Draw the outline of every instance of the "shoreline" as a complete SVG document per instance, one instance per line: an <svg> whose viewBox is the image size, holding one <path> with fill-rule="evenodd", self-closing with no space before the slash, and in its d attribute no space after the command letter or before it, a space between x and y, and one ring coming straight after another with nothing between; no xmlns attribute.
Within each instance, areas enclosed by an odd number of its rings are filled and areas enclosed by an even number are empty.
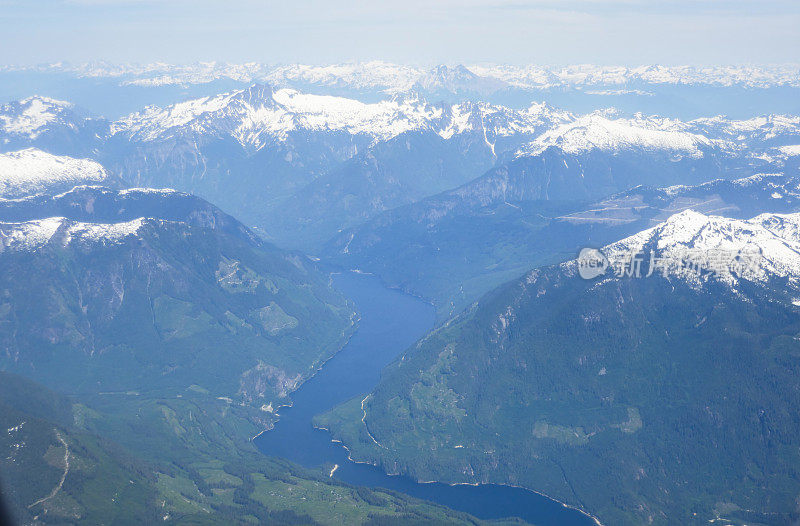
<svg viewBox="0 0 800 526"><path fill-rule="evenodd" d="M382 469L379 464L368 461L360 461L352 458L353 450L342 441L331 436L331 442L340 445L347 453L347 459L354 464L370 465L378 469L387 476L394 477L405 477L417 484L440 484L453 487L460 486L471 486L475 487L488 486L492 486L505 487L519 489L530 492L545 498L567 509L573 510L583 515L594 522L596 526L604 526L600 520L586 511L576 506L565 503L545 493L527 487L504 483L500 483L490 482L486 483L480 482L448 482L433 480L419 480L407 474L401 473L390 473ZM325 431L330 434L330 430L324 427L312 425L314 429Z"/></svg>

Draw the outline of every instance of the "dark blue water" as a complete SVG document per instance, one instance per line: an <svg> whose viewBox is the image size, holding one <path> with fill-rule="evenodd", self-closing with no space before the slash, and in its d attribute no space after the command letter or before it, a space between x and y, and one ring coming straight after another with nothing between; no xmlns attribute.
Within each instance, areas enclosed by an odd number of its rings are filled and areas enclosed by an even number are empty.
<svg viewBox="0 0 800 526"><path fill-rule="evenodd" d="M441 504L485 519L509 517L518 517L538 525L579 526L593 525L594 521L585 515L538 494L523 489L494 485L474 486L418 483L405 476L390 476L374 466L349 462L345 448L332 442L329 433L312 427L312 417L356 396L365 396L379 381L380 370L434 326L434 308L423 301L398 291L387 289L375 277L351 273L334 275L334 284L355 303L361 318L358 329L346 346L292 396L294 406L279 409L280 419L273 430L264 433L256 439L256 445L265 454L284 458L308 467L318 467L325 463L340 465L333 477L353 485L386 488Z"/></svg>

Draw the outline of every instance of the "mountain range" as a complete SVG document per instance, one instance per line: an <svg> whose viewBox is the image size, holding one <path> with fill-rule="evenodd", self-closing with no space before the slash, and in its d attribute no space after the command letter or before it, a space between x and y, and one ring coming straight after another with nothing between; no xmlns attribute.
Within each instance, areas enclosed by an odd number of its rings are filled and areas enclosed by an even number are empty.
<svg viewBox="0 0 800 526"><path fill-rule="evenodd" d="M176 192L147 190L117 190L83 186L55 196L3 201L0 232L3 302L3 370L29 373L61 390L142 391L198 385L224 396L270 405L284 397L338 349L351 325L350 310L305 257L281 251L263 242L239 222L200 199ZM114 374L124 364L125 376ZM29 283L43 284L33 289Z"/></svg>
<svg viewBox="0 0 800 526"><path fill-rule="evenodd" d="M646 65L634 67L593 65L589 64L561 66L484 64L480 65L438 65L428 68L378 61L321 65L274 65L255 63L240 64L208 62L185 65L167 64L113 64L100 62L30 66L3 66L2 71L70 72L77 75L95 78L115 78L124 83L155 86L159 85L207 83L215 80L226 79L243 82L268 82L278 84L297 84L384 90L389 93L408 90L415 85L440 85L446 82L459 83L495 81L494 90L510 85L531 88L543 88L557 86L581 86L624 85L638 82L650 84L673 84L740 85L748 87L765 87L798 84L798 67L793 65L755 66L680 66Z"/></svg>
<svg viewBox="0 0 800 526"><path fill-rule="evenodd" d="M637 185L696 184L715 177L733 177L782 170L797 165L796 145L800 138L800 122L797 117L776 115L739 121L718 117L687 121L640 115L626 116L610 110L577 115L542 104L533 104L521 110L479 102L430 104L417 96L401 96L373 103L258 86L163 107L151 107L105 125L107 134L94 134L93 157L122 179L135 186L170 187L204 196L254 227L263 235L285 246L316 252L341 230L358 225L384 212L467 184L455 191L480 194L479 199L496 199L501 192L505 199L590 200ZM62 122L54 110L39 119L47 124L37 129L38 138L81 127L81 122ZM5 122L17 122L22 114L10 104L4 116ZM12 135L15 128L7 124L0 134ZM29 145L48 146L30 137Z"/></svg>

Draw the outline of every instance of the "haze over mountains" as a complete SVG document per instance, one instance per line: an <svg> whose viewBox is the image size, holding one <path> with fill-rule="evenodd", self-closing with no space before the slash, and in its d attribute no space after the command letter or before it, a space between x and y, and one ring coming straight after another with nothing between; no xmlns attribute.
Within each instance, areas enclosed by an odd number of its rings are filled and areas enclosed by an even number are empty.
<svg viewBox="0 0 800 526"><path fill-rule="evenodd" d="M608 524L674 523L790 524L798 519L798 459L800 251L800 78L796 67L441 66L426 68L375 62L324 66L227 64L125 66L100 64L0 68L16 94L0 107L0 369L0 417L6 428L2 481L13 485L11 505L24 523L117 522L123 509L139 522L211 523L480 523L479 519L397 493L347 486L334 480L334 465L307 469L255 452L252 438L280 423L278 410L360 330L354 305L332 285L331 272L359 271L435 304L438 326L386 368L377 387L315 420L350 449L352 457L419 480L517 485L549 495ZM643 277L627 277L614 265L633 251L681 264ZM601 248L610 266L594 280L580 279L576 255L585 247ZM746 254L755 266L743 270L734 257L713 268L708 254Z"/></svg>
<svg viewBox="0 0 800 526"><path fill-rule="evenodd" d="M800 113L797 101L798 65L746 66L600 66L588 64L565 66L469 64L442 65L426 67L374 61L322 65L274 65L255 63L234 64L207 62L187 65L86 63L72 65L63 63L35 66L0 66L0 79L8 80L0 90L0 98L11 100L37 93L73 101L98 113L114 118L133 112L148 104L164 105L188 97L207 96L257 83L319 94L337 95L373 102L398 94L416 92L433 101L480 100L523 108L534 99L582 112L613 105L631 112L642 111L684 118L693 118L723 113L739 118L764 113Z"/></svg>
<svg viewBox="0 0 800 526"><path fill-rule="evenodd" d="M674 66L646 65L637 67L592 65L588 64L565 66L525 65L440 65L430 68L377 61L368 62L321 65L273 65L254 63L237 64L206 62L189 65L176 65L160 63L146 64L115 64L100 62L69 65L64 63L34 66L3 65L2 71L68 72L78 76L94 78L117 78L122 82L148 85L208 83L215 80L226 79L245 82L267 82L280 85L295 82L334 87L338 85L356 88L383 89L388 93L408 90L416 86L426 87L462 83L477 82L482 79L494 79L493 89L497 90L509 85L534 88L571 85L625 84L635 82L658 84L740 85L749 87L798 86L798 67L794 65L750 66Z"/></svg>

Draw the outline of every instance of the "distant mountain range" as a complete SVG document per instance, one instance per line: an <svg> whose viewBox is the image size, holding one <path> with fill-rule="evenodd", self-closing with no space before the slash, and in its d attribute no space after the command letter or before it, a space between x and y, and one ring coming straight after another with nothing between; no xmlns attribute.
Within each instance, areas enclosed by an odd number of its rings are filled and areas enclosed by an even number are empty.
<svg viewBox="0 0 800 526"><path fill-rule="evenodd" d="M153 64L148 65L114 64L99 62L70 65L58 64L35 66L4 66L0 71L68 72L90 78L111 78L123 83L145 86L204 83L224 79L242 82L263 82L298 87L313 85L375 90L391 93L406 91L415 86L438 89L463 87L484 94L510 86L537 89L572 86L626 85L636 83L651 84L740 85L745 87L800 86L800 70L796 65L752 66L673 66L649 65L636 67L588 65L554 66L532 65L439 65L429 68L374 61L370 62L321 65L272 65L255 63L237 64L210 62L187 65Z"/></svg>
<svg viewBox="0 0 800 526"><path fill-rule="evenodd" d="M115 119L153 104L161 106L257 84L264 84L322 95L340 96L371 102L414 92L433 102L459 103L467 100L488 102L521 109L538 100L579 113L612 106L631 113L638 111L688 119L718 114L741 118L774 113L799 114L800 72L797 65L710 66L706 67L645 65L637 67L587 65L568 66L468 64L417 66L374 61L369 62L316 65L231 64L210 62L184 65L154 64L147 65L98 63L41 65L29 67L0 66L0 100L11 100L37 93L74 102L96 113Z"/></svg>
<svg viewBox="0 0 800 526"><path fill-rule="evenodd" d="M233 213L279 244L315 252L339 231L363 223L381 213L469 183L457 191L485 201L488 195L510 202L529 199L590 200L640 184L661 185L699 183L715 177L736 177L762 171L773 172L797 165L797 145L800 140L800 117L778 115L741 121L719 117L685 121L640 115L626 116L610 110L577 115L538 103L521 110L480 102L430 104L415 94L371 103L340 97L305 94L294 90L255 86L221 95L191 100L162 108L153 106L114 122L88 121L72 111L70 104L35 98L2 107L0 142L50 149L47 137L62 137L91 123L98 130L87 144L76 148L75 155L86 150L122 179L135 186L171 187L201 195ZM33 107L38 107L34 125L25 115Z"/></svg>
<svg viewBox="0 0 800 526"><path fill-rule="evenodd" d="M800 214L763 214L748 220L708 216L687 209L656 226L602 248L610 265L594 279L581 279L578 260L533 270L484 296L467 310L425 337L385 370L378 388L317 419L345 444L356 460L377 463L390 472L405 473L419 479L464 483L495 482L531 487L589 511L608 524L674 523L697 524L718 520L736 523L790 523L796 519L798 444L796 420L800 352L797 345L800 266ZM641 263L640 272L631 272L634 254Z"/></svg>

